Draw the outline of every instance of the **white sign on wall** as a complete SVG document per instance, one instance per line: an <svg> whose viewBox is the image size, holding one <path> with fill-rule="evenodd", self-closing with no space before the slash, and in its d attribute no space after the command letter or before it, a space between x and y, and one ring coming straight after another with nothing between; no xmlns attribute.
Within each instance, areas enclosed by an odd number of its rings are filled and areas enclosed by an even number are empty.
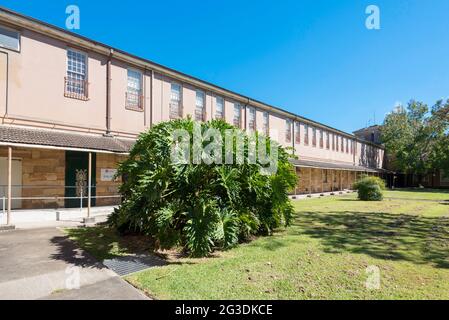
<svg viewBox="0 0 449 320"><path fill-rule="evenodd" d="M114 177L117 173L117 169L103 169L102 167L101 172L101 181L114 181Z"/></svg>

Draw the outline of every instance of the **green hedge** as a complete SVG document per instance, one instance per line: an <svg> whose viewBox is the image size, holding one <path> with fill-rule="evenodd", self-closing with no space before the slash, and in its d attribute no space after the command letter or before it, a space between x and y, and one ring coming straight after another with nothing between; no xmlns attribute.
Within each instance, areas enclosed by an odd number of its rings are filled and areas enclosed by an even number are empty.
<svg viewBox="0 0 449 320"><path fill-rule="evenodd" d="M378 177L365 175L360 178L354 185L354 189L358 191L358 199L365 201L383 201L383 190L385 190L385 181Z"/></svg>

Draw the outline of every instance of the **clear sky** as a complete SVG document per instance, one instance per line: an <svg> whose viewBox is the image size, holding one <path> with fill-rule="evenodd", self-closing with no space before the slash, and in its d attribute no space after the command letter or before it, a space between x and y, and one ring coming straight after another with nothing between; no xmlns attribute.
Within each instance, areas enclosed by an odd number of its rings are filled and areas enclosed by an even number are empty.
<svg viewBox="0 0 449 320"><path fill-rule="evenodd" d="M81 28L78 33L251 97L349 132L373 123L375 114L378 124L397 102L405 103L412 98L423 101L431 105L438 99L449 97L449 0L443 0L256 0L211 0L167 1L137 0L133 1L53 0L0 0L0 5L61 27L65 27L67 5L74 4L79 6L81 13ZM381 30L367 30L365 9L372 3L380 8Z"/></svg>

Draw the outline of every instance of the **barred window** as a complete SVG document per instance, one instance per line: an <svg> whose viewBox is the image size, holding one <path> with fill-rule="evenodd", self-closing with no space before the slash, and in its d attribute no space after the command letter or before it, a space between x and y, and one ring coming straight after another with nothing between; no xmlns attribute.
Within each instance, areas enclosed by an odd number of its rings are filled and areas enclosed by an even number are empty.
<svg viewBox="0 0 449 320"><path fill-rule="evenodd" d="M177 119L181 117L182 117L182 108L181 104L182 98L182 90L181 85L180 85L176 83L171 83L170 105L170 119Z"/></svg>
<svg viewBox="0 0 449 320"><path fill-rule="evenodd" d="M87 65L87 55L84 53L70 49L67 49L67 69L65 85L65 95L74 98L82 99L87 98L87 78L88 74Z"/></svg>
<svg viewBox="0 0 449 320"><path fill-rule="evenodd" d="M312 129L312 144L315 148L317 144L317 136L316 129L314 126Z"/></svg>
<svg viewBox="0 0 449 320"><path fill-rule="evenodd" d="M196 91L196 95L195 112L195 120L200 121L205 121L205 95L203 91L198 91L200 90Z"/></svg>
<svg viewBox="0 0 449 320"><path fill-rule="evenodd" d="M268 112L264 112L263 115L263 131L264 133L268 138L269 134L269 114Z"/></svg>
<svg viewBox="0 0 449 320"><path fill-rule="evenodd" d="M224 119L224 99L221 97L216 97L216 109L215 118L218 119Z"/></svg>
<svg viewBox="0 0 449 320"><path fill-rule="evenodd" d="M292 135L292 121L288 119L287 119L285 123L286 123L286 127L285 128L286 132L285 141L288 143L292 142L291 141Z"/></svg>
<svg viewBox="0 0 449 320"><path fill-rule="evenodd" d="M142 73L138 71L134 70L128 69L127 74L127 81L126 104L126 108L141 109L143 108L142 89Z"/></svg>
<svg viewBox="0 0 449 320"><path fill-rule="evenodd" d="M320 134L319 133L320 137L320 148L323 148L324 146L324 134L323 130L319 130Z"/></svg>
<svg viewBox="0 0 449 320"><path fill-rule="evenodd" d="M300 144L301 140L300 129L300 125L302 125L298 122L295 122L295 142L298 144Z"/></svg>
<svg viewBox="0 0 449 320"><path fill-rule="evenodd" d="M234 105L234 112L233 125L238 128L241 128L241 108L240 104L236 103Z"/></svg>
<svg viewBox="0 0 449 320"><path fill-rule="evenodd" d="M256 131L256 109L252 107L250 107L249 110L249 131L252 132Z"/></svg>
<svg viewBox="0 0 449 320"><path fill-rule="evenodd" d="M304 124L304 143L305 145L309 145L309 128L308 124Z"/></svg>

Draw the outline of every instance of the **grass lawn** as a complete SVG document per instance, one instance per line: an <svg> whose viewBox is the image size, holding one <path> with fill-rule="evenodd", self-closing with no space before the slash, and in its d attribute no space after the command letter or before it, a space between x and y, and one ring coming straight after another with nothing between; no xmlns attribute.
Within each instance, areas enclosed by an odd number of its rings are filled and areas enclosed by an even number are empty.
<svg viewBox="0 0 449 320"><path fill-rule="evenodd" d="M130 275L125 279L157 299L449 299L449 205L440 203L414 200L386 200L382 202L360 202L354 195L305 200L294 202L298 212L293 226L270 237L261 238L228 251L217 253L214 257L202 259L171 259L169 265ZM134 239L118 238L114 231L103 227L90 229L72 229L67 231L71 238L99 258L125 254L137 250L152 250L141 245L146 242L138 237ZM365 285L368 276L367 267L380 270L380 289L368 290Z"/></svg>
<svg viewBox="0 0 449 320"><path fill-rule="evenodd" d="M385 197L390 198L416 199L425 200L449 201L449 190L425 189L401 189L397 190L391 190L385 191Z"/></svg>

